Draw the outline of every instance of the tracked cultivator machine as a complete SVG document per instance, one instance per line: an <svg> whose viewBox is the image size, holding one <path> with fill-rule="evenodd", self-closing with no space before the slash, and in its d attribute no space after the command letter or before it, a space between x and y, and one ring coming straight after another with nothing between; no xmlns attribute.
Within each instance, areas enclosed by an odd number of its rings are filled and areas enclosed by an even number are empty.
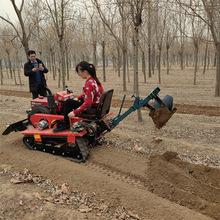
<svg viewBox="0 0 220 220"><path fill-rule="evenodd" d="M47 88L49 95L46 97L41 97L31 101L31 109L27 111L28 117L25 119L10 125L7 128L1 135L7 135L13 131L22 131L23 136L23 143L31 150L37 150L63 156L76 162L85 162L89 155L89 148L103 143L104 135L113 129L125 118L131 113L145 106L151 110L149 114L158 129L162 127L172 116L176 110L173 106L173 98L167 94L162 101L158 96L160 90L157 86L144 100L139 97L132 96L135 98L133 105L121 115L121 112L125 98L124 96L118 115L114 118L110 119L111 112L109 113L113 91L113 89L107 90L103 92L96 114L92 115L84 114L71 118L70 123L70 130L58 133L54 133L53 130L57 126L58 122L64 118L63 113L64 102L68 99L73 99L74 96L72 91L68 90L60 92L55 95L52 95L51 91ZM153 99L156 101L150 106L149 101Z"/></svg>

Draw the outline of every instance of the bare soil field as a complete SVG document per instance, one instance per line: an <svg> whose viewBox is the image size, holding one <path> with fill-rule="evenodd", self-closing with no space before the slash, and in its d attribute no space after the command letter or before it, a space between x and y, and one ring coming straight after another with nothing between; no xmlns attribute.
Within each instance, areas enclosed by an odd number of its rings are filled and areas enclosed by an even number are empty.
<svg viewBox="0 0 220 220"><path fill-rule="evenodd" d="M156 129L147 109L142 110L143 122L138 122L136 112L132 113L113 130L106 134L106 142L101 146L90 148L90 157L85 163L74 163L65 158L37 151L31 151L24 146L21 133L14 132L0 138L0 219L111 219L182 220L220 219L220 98L214 96L215 78L215 69L210 69L203 75L200 69L197 75L197 84L193 86L193 69L189 68L182 71L177 68L173 68L168 76L164 69L161 74L162 81L159 85L157 70L151 78L147 78L147 83L143 83L143 74L139 73L140 91L140 97L145 98L155 87L160 87L161 91L158 95L162 98L167 94L173 96L177 111L164 127L160 130ZM14 84L14 80L4 79L4 85L0 85L0 131L3 132L8 124L27 118L26 110L30 108L31 95L28 88L28 78L22 76L22 86ZM114 113L112 117L117 116L124 94L127 94L123 112L133 104L131 96L133 92L133 85L132 70L130 70L130 81L127 85L127 92L122 91L122 77L113 71L112 67L107 67L107 82L103 82L104 89L114 88L114 92L111 109ZM70 78L66 83L76 96L80 93L84 82L72 70ZM52 74L48 72L47 79L48 87L55 93L61 90L52 78ZM102 69L98 68L98 74L102 82Z"/></svg>

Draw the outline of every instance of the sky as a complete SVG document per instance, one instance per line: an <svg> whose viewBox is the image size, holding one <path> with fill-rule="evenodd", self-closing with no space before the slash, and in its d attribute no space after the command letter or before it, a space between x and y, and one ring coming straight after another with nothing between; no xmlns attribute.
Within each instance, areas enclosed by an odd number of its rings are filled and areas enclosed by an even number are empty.
<svg viewBox="0 0 220 220"><path fill-rule="evenodd" d="M7 13L11 21L15 20L16 19L17 21L17 17L14 11L14 9L10 0L0 0L0 16L7 18L6 12ZM23 1L21 0L15 0L16 5L21 5L19 4Z"/></svg>

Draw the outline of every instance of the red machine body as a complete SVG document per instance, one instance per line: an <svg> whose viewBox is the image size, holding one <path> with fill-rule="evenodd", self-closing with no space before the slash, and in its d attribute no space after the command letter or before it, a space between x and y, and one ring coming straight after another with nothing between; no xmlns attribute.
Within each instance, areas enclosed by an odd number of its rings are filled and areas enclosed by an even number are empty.
<svg viewBox="0 0 220 220"><path fill-rule="evenodd" d="M65 117L63 115L43 114L35 114L31 116L30 119L32 125L22 132L23 135L34 136L34 140L37 142L42 142L42 137L48 136L56 138L61 138L65 136L67 137L67 142L70 143L74 143L75 145L75 137L77 136L81 137L87 133L85 127L81 132L77 133L72 133L71 130L66 131L58 133L54 133L53 130L56 126L56 124L52 129L51 127L53 123L57 120L61 120ZM39 130L38 125L41 120L47 120L48 126L46 129ZM72 117L71 120L71 124L73 124L76 122L82 121L84 119L77 117Z"/></svg>
<svg viewBox="0 0 220 220"><path fill-rule="evenodd" d="M55 94L57 95L52 96L53 98L54 105L53 106L53 112L60 113L63 108L64 102L68 99L73 99L74 97L73 93L68 93L67 89L66 91L62 91ZM49 108L50 108L48 100L48 97L45 97L41 96L41 97L31 100L31 107L32 109L37 106L43 106ZM50 96L49 97L50 99Z"/></svg>
<svg viewBox="0 0 220 220"><path fill-rule="evenodd" d="M68 99L73 99L74 97L73 93L67 93L67 91L63 91L56 93L55 98L55 99L57 102L62 101L66 101Z"/></svg>

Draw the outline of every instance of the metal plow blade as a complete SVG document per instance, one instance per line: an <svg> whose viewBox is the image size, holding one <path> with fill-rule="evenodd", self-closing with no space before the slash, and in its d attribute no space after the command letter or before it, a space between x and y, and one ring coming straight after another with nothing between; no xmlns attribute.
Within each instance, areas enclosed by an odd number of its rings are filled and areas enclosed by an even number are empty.
<svg viewBox="0 0 220 220"><path fill-rule="evenodd" d="M172 108L173 106L173 98L170 96L168 95L167 94L163 100L158 99L154 101L153 108L150 112L149 115L152 119L156 127L157 128L159 129L163 127L168 121L176 111L177 110L176 108Z"/></svg>
<svg viewBox="0 0 220 220"><path fill-rule="evenodd" d="M28 124L29 126L29 121L28 119L24 119L24 120L19 121L8 126L6 130L1 134L3 135L7 135L13 131L22 131L26 129L27 127Z"/></svg>

